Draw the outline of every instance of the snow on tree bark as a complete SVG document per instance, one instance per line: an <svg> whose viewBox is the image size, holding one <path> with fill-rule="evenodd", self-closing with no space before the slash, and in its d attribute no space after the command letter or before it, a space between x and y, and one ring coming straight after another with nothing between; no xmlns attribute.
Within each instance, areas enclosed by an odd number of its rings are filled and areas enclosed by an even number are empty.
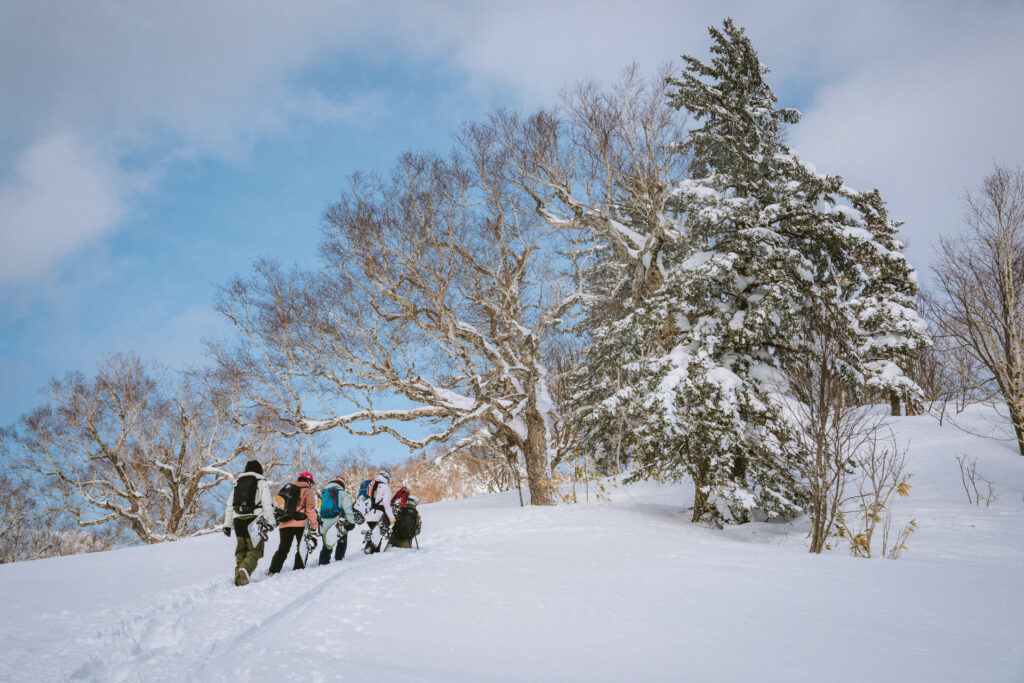
<svg viewBox="0 0 1024 683"><path fill-rule="evenodd" d="M533 505L554 504L550 470L557 457L558 414L550 403L536 400L549 395L552 378L543 361L562 318L578 306L581 298L570 279L548 268L542 257L550 231L537 216L531 201L520 191L507 155L499 153L493 126L477 125L466 128L452 157L406 154L388 179L355 177L350 191L325 213L327 226L322 248L326 263L322 271L285 274L270 263L259 264L256 277L225 289L219 308L241 331L239 345L218 352L223 370L242 379L249 404L273 413L280 433L295 434L341 429L358 436L390 435L413 451L444 443L454 450L485 442L524 456Z"/></svg>

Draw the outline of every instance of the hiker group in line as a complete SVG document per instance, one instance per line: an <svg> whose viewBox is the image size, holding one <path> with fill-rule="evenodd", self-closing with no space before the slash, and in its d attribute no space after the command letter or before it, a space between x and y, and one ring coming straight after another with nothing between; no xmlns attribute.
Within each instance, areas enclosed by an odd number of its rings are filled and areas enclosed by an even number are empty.
<svg viewBox="0 0 1024 683"><path fill-rule="evenodd" d="M302 472L294 483L285 484L276 496L271 494L270 485L264 478L261 463L251 459L236 480L234 492L226 507L223 531L229 538L233 530L236 538L235 563L235 586L247 585L264 553L265 542L274 528L280 530L279 546L271 560L268 574L271 578L281 571L294 541L296 546L293 570L307 567L308 555L320 544L319 565L343 560L347 549L349 531L365 521L363 552L371 555L391 547L412 548L421 530L421 519L417 509L418 501L404 486L392 494L389 473L383 469L372 479L362 482L355 503L348 493L342 476L335 477L318 491L312 473Z"/></svg>

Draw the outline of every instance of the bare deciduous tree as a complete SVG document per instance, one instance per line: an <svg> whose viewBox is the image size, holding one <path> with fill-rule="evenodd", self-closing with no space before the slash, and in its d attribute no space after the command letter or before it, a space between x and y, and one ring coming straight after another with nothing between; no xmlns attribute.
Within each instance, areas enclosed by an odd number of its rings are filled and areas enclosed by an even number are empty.
<svg viewBox="0 0 1024 683"><path fill-rule="evenodd" d="M668 103L668 66L647 81L634 63L609 87L596 82L581 83L564 95L562 108L524 118L506 114L495 121L499 136L518 170L520 183L535 201L538 214L553 229L570 233L574 252L586 256L585 283L588 299L577 329L589 335L629 314L663 284L666 270L683 248L683 234L669 208L673 191L686 172L687 156L680 152L678 141L683 139L685 116ZM603 358L596 348L589 351L566 396L574 395L572 423L577 438L605 470L618 469L631 456L633 429L621 408L612 420L595 408L627 383L629 372L623 368L619 358Z"/></svg>
<svg viewBox="0 0 1024 683"><path fill-rule="evenodd" d="M539 220L507 151L497 144L494 125L469 125L451 157L405 154L388 179L355 177L347 195L328 210L322 251L327 263L321 271L284 273L271 263L258 263L256 276L225 288L217 308L232 321L241 335L238 344L213 349L224 373L239 380L250 408L271 412L282 434L310 434L338 428L355 435L390 435L414 451L436 444L466 445L486 440L524 458L533 505L554 504L550 468L560 460L557 417L551 393L552 373L546 366L546 350L563 317L578 305L583 294L559 274L567 262L551 263L557 236Z"/></svg>
<svg viewBox="0 0 1024 683"><path fill-rule="evenodd" d="M942 335L953 343L955 349L964 355L964 374L971 382L970 393L974 399L1003 407L1013 429L1020 454L1024 456L1024 170L996 167L977 191L967 193L967 233L955 238L942 238L935 270L938 292L934 318Z"/></svg>
<svg viewBox="0 0 1024 683"><path fill-rule="evenodd" d="M807 320L805 334L816 352L796 358L787 370L788 389L796 400L787 403L794 427L792 447L801 449L802 474L809 490L811 553L822 553L844 505L847 479L854 470L857 453L865 446L879 426L879 419L871 415L868 408L856 404L856 387L851 370L846 364L843 341L834 334L826 315Z"/></svg>
<svg viewBox="0 0 1024 683"><path fill-rule="evenodd" d="M246 446L232 446L235 436L228 414L195 374L171 381L133 355L112 355L104 361L93 379L76 372L49 385L49 402L2 432L8 459L17 468L47 483L52 511L68 513L80 527L97 528L112 524L126 528L145 544L174 539L193 533L217 513L209 507L204 495L231 475L226 469Z"/></svg>

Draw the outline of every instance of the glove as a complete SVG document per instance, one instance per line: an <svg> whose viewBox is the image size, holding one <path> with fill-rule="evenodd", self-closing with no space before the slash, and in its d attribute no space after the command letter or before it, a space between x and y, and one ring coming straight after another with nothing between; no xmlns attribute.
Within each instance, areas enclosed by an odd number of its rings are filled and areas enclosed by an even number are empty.
<svg viewBox="0 0 1024 683"><path fill-rule="evenodd" d="M223 527L222 530L225 536L230 537L231 533L231 528L229 527Z"/></svg>

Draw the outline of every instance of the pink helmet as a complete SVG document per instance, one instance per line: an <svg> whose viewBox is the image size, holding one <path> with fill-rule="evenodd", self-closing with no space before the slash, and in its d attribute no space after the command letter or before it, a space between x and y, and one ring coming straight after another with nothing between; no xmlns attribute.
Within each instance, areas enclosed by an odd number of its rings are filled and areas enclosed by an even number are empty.
<svg viewBox="0 0 1024 683"><path fill-rule="evenodd" d="M302 472L301 474L300 472L298 479L303 480L301 479L305 479L308 480L311 484L314 480L312 474L308 472Z"/></svg>

